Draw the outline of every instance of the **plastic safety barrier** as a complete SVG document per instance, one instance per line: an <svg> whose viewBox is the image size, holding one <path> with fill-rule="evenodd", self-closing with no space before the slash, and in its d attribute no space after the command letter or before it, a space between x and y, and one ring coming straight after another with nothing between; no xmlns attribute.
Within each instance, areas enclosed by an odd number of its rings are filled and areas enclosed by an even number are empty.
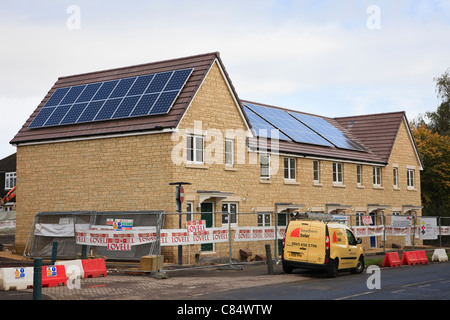
<svg viewBox="0 0 450 320"><path fill-rule="evenodd" d="M403 253L401 262L403 266L404 265L406 264L409 265L415 265L419 263L419 259L417 258L416 253L415 251L405 251Z"/></svg>
<svg viewBox="0 0 450 320"><path fill-rule="evenodd" d="M382 266L385 267L400 267L402 263L397 252L393 252L391 253L386 253Z"/></svg>
<svg viewBox="0 0 450 320"><path fill-rule="evenodd" d="M7 291L13 288L17 290L23 290L33 286L33 281L34 267L26 267L24 268L4 268L0 269L0 288Z"/></svg>
<svg viewBox="0 0 450 320"><path fill-rule="evenodd" d="M428 264L428 257L426 256L426 252L424 251L416 251L416 258L418 259L418 263L421 264Z"/></svg>
<svg viewBox="0 0 450 320"><path fill-rule="evenodd" d="M66 284L67 286L67 279L64 265L55 265L53 266L43 266L42 269L42 287L55 287L61 285L65 286Z"/></svg>
<svg viewBox="0 0 450 320"><path fill-rule="evenodd" d="M87 278L93 278L98 277L101 275L106 278L106 269L105 260L103 259L84 259L86 260L81 260L82 262L84 273L84 277Z"/></svg>
<svg viewBox="0 0 450 320"><path fill-rule="evenodd" d="M445 262L448 261L448 257L445 249L435 249L433 253L432 260L433 261Z"/></svg>
<svg viewBox="0 0 450 320"><path fill-rule="evenodd" d="M78 260L72 260L56 261L55 265L64 265L66 271L66 275L67 277L74 276L73 278L80 277L80 278L84 278L84 271L82 263L80 259L76 259Z"/></svg>

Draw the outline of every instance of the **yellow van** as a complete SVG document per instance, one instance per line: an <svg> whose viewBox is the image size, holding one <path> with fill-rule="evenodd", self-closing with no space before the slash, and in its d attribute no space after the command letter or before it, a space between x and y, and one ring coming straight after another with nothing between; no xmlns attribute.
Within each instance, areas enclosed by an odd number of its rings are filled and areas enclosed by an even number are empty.
<svg viewBox="0 0 450 320"><path fill-rule="evenodd" d="M365 267L363 251L360 238L356 239L351 229L344 225L336 222L329 222L317 220L310 220L300 219L298 220L292 220L287 227L285 237L283 241L282 264L284 273L291 273L293 269L299 268L314 269L321 269L327 272L329 277L337 277L338 270L349 269L354 273L361 273Z"/></svg>

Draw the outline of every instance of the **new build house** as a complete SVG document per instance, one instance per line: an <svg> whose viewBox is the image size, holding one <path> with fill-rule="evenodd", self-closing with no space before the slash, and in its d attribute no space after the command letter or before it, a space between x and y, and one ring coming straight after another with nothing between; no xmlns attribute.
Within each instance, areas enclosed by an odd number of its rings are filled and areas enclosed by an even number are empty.
<svg viewBox="0 0 450 320"><path fill-rule="evenodd" d="M421 215L420 179L421 161L404 112L399 112L331 118L240 99L218 52L59 78L11 142L17 146L17 196L16 250L24 249L35 215L41 212L160 210L175 213L174 186L168 183L180 181L189 182L184 188L183 212L232 212L232 226L260 226L286 223L286 215L277 215L279 221L275 221L274 213L317 212L328 214L348 214L357 217L370 216L376 225L378 215ZM229 223L224 214L216 213L206 223L208 227ZM163 228L178 228L178 216L167 216ZM197 248L204 253L213 252L218 248L214 244ZM170 262L176 262L176 252L168 250L163 254ZM364 246L378 246L376 237Z"/></svg>

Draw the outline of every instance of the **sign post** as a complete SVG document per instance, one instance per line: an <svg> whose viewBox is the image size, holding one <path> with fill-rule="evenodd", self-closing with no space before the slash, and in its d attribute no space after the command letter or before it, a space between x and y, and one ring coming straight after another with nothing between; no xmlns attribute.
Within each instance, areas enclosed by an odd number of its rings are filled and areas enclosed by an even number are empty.
<svg viewBox="0 0 450 320"><path fill-rule="evenodd" d="M182 203L184 200L184 190L183 185L191 185L191 183L185 182L172 182L174 183L169 183L169 185L176 185L176 194L175 198L176 202L176 210L179 214L179 227L181 230L182 220L182 214L181 216L182 208ZM180 267L182 264L182 245L178 245L178 263Z"/></svg>

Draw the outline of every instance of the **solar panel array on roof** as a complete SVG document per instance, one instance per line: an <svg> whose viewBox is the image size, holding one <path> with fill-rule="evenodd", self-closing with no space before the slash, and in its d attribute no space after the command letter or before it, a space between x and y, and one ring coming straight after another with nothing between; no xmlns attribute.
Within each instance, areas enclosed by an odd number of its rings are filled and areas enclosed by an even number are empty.
<svg viewBox="0 0 450 320"><path fill-rule="evenodd" d="M260 133L261 129L265 129L268 131L271 129L276 129L280 131L279 139L286 140L292 140L296 142L312 144L361 151L367 151L364 147L349 137L343 132L324 119L319 117L281 109L245 102L244 109L250 122L255 130L258 136L271 137L270 135L265 135Z"/></svg>
<svg viewBox="0 0 450 320"><path fill-rule="evenodd" d="M151 115L164 114L169 112L173 104L192 73L193 68L179 70L152 74L107 81L56 89L52 95L29 126L29 128L35 128L79 123Z"/></svg>
<svg viewBox="0 0 450 320"><path fill-rule="evenodd" d="M291 141L291 139L281 132L276 128L272 125L259 116L246 106L244 104L244 109L249 120L252 125L252 127L255 131L256 135L268 138L277 138L283 140ZM277 132L279 136L274 136Z"/></svg>
<svg viewBox="0 0 450 320"><path fill-rule="evenodd" d="M270 123L278 129L284 134L296 142L313 144L329 146L333 146L332 144L314 132L297 120L291 116L286 112L280 109L272 108L254 104L249 103L245 103L245 105Z"/></svg>
<svg viewBox="0 0 450 320"><path fill-rule="evenodd" d="M343 132L322 118L315 116L294 112L288 112L293 116L307 126L319 134L332 143L337 147L345 149L350 149L362 151L366 151L366 149L356 142L350 138Z"/></svg>

